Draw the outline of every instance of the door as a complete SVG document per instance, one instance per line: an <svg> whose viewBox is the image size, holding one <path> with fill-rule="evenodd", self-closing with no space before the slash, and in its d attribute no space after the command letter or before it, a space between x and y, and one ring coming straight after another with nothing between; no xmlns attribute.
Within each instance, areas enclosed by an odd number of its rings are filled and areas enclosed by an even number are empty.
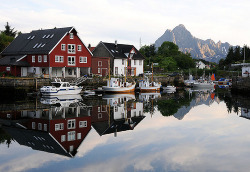
<svg viewBox="0 0 250 172"><path fill-rule="evenodd" d="M22 77L26 77L27 75L27 67L21 67L21 75Z"/></svg>

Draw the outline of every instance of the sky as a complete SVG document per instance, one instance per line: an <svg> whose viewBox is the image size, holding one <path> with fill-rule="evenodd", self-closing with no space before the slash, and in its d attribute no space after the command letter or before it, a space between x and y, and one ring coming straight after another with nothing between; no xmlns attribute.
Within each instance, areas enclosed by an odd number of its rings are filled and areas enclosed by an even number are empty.
<svg viewBox="0 0 250 172"><path fill-rule="evenodd" d="M6 1L0 0L0 30L4 30L7 21L12 28L23 33L28 33L34 30L43 29L47 29L73 26L77 30L82 41L87 45L96 46L100 41L107 42L115 42L116 39L118 43L127 44L132 44L139 49L141 45L148 45L152 44L168 29L172 30L181 23L190 31L193 36L204 40L211 39L215 41L227 42L232 45L250 45L250 26L249 17L250 1L244 0L235 1L235 0L149 0L84 0L28 0L23 1L17 0L12 0Z"/></svg>

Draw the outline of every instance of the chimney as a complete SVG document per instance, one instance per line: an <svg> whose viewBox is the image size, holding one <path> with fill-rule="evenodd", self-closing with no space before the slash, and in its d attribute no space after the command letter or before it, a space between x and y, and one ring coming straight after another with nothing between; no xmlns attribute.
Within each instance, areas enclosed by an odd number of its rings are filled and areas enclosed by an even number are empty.
<svg viewBox="0 0 250 172"><path fill-rule="evenodd" d="M117 50L117 40L115 40L115 47Z"/></svg>
<svg viewBox="0 0 250 172"><path fill-rule="evenodd" d="M88 44L88 48L91 48L91 44Z"/></svg>

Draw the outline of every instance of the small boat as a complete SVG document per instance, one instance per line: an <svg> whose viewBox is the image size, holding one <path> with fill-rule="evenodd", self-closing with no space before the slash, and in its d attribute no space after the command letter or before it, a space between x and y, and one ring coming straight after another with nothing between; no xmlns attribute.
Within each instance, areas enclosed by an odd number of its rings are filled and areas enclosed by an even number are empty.
<svg viewBox="0 0 250 172"><path fill-rule="evenodd" d="M135 83L124 82L123 83L121 79L117 78L111 78L111 79L107 81L107 86L104 86L102 87L104 92L109 93L130 93L135 91Z"/></svg>
<svg viewBox="0 0 250 172"><path fill-rule="evenodd" d="M62 82L61 79L56 78L54 82L51 82L52 85L50 86L44 86L40 88L40 92L43 96L47 96L64 95L70 95L79 94L81 91L83 87L82 86L72 85L68 82Z"/></svg>
<svg viewBox="0 0 250 172"><path fill-rule="evenodd" d="M171 86L169 85L165 87L161 87L164 89L162 90L172 91L176 91L176 87L175 86Z"/></svg>
<svg viewBox="0 0 250 172"><path fill-rule="evenodd" d="M193 78L193 77L190 73L189 78L188 80L184 80L184 85L188 87L191 87L192 85L195 81Z"/></svg>
<svg viewBox="0 0 250 172"><path fill-rule="evenodd" d="M212 76L210 80L208 80L204 79L205 73L204 73L203 77L202 77L194 82L192 85L193 87L198 88L214 88L215 84L213 81L215 80L215 78L214 73Z"/></svg>
<svg viewBox="0 0 250 172"><path fill-rule="evenodd" d="M91 95L95 95L95 91L93 90L84 90L83 93L86 94Z"/></svg>
<svg viewBox="0 0 250 172"><path fill-rule="evenodd" d="M149 80L146 76L146 80L141 80L139 83L139 90L142 92L151 92L160 91L161 85L161 84L159 81L158 83L153 81L151 82L149 82Z"/></svg>

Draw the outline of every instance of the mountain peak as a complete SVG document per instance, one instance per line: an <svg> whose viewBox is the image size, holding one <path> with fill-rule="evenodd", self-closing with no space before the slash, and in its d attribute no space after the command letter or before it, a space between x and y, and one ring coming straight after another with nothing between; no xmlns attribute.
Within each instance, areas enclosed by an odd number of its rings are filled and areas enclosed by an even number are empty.
<svg viewBox="0 0 250 172"><path fill-rule="evenodd" d="M228 50L230 44L226 42L227 43L221 43L220 40L217 44L211 39L203 40L196 38L187 30L183 24L181 24L177 26L171 31L172 30L166 30L162 36L158 38L155 42L155 46L156 48L160 47L163 42L167 41L175 43L179 47L180 51L187 52L189 52L193 58L203 59L208 61L217 62L222 58L225 58L227 54L222 50Z"/></svg>

